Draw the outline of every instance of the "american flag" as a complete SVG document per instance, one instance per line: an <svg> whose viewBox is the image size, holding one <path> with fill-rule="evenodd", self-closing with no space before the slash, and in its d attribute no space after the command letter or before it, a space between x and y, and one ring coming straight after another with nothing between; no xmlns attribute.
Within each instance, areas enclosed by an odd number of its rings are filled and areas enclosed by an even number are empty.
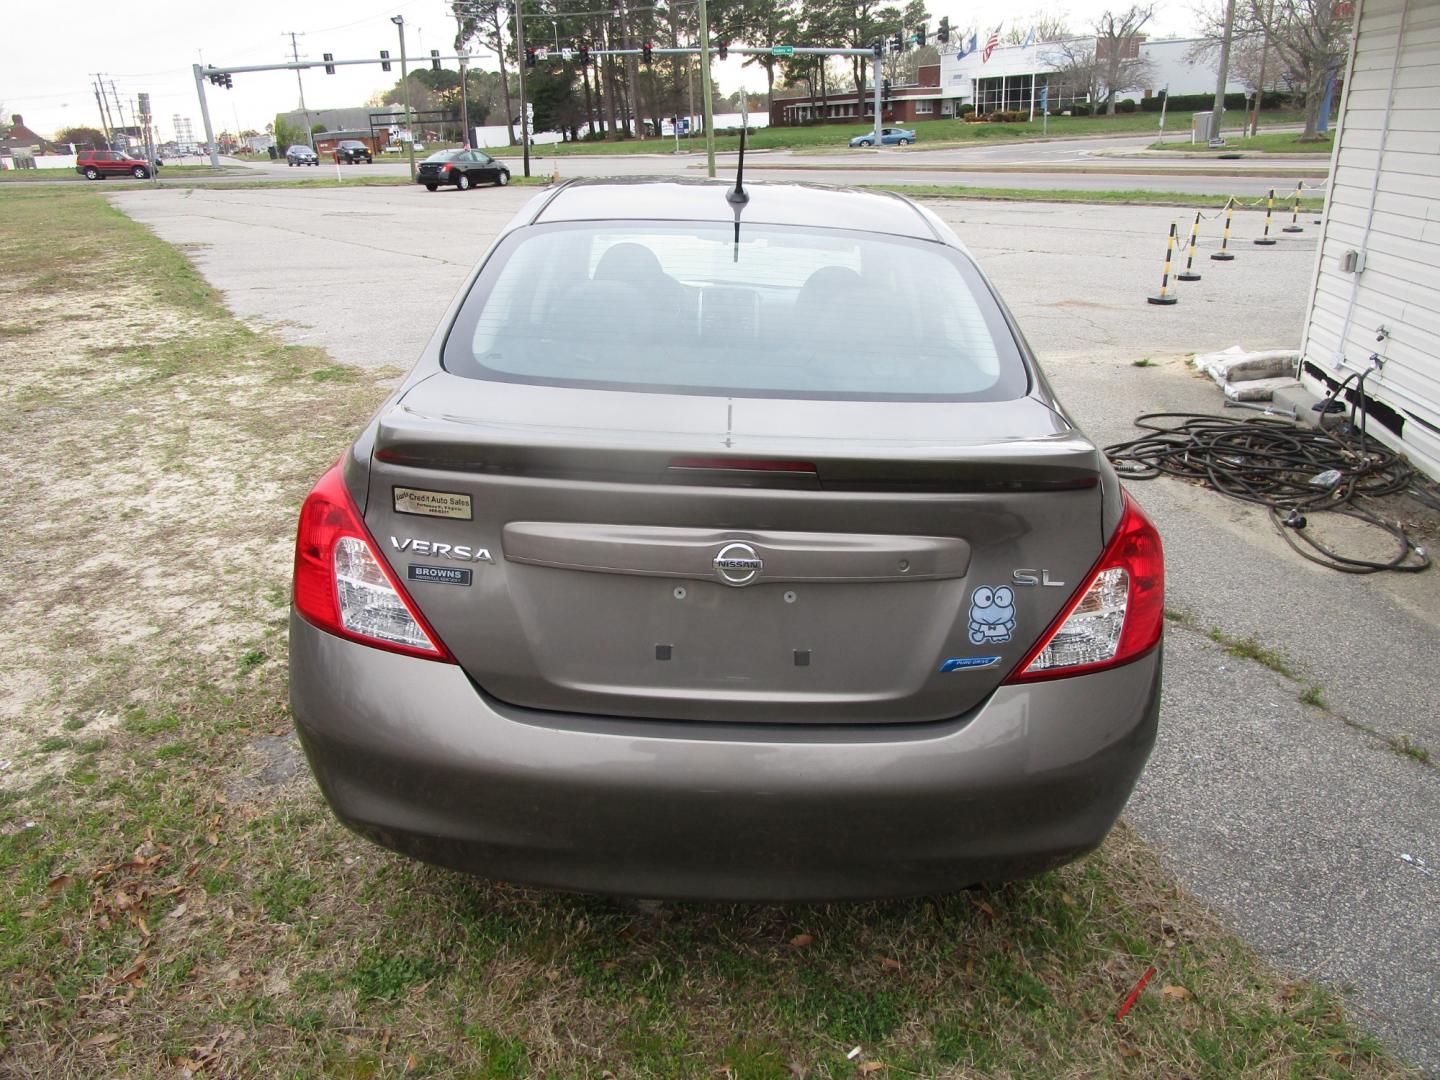
<svg viewBox="0 0 1440 1080"><path fill-rule="evenodd" d="M1000 40L998 34L998 26L992 33L986 43L982 56L982 63L988 62L994 50L998 47Z"/></svg>

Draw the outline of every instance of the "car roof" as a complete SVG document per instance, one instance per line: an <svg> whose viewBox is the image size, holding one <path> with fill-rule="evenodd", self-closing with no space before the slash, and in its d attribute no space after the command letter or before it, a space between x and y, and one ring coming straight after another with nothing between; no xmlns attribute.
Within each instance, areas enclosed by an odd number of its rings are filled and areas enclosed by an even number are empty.
<svg viewBox="0 0 1440 1080"><path fill-rule="evenodd" d="M926 215L912 201L890 192L865 191L803 182L745 182L749 199L738 208L741 222L823 228L843 228L945 242ZM672 220L734 222L737 208L724 197L735 181L698 179L657 180L624 178L601 180L572 180L557 190L530 220L532 224L568 221L607 220L665 221Z"/></svg>

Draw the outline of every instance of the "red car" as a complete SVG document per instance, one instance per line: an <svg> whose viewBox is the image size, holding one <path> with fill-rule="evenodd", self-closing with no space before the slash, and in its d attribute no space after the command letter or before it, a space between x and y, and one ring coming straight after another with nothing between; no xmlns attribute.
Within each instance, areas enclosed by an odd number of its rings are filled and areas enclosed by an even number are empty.
<svg viewBox="0 0 1440 1080"><path fill-rule="evenodd" d="M132 157L125 153L106 150L81 150L77 157L77 171L88 179L95 180L114 175L129 175L142 179L152 176L153 166L145 160Z"/></svg>

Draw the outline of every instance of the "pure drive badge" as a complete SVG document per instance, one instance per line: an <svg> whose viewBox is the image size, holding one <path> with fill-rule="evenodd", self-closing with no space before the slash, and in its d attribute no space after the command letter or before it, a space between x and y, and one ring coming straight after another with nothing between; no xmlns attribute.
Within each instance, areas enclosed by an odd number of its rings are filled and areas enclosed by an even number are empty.
<svg viewBox="0 0 1440 1080"><path fill-rule="evenodd" d="M407 578L413 581L424 581L452 585L469 586L472 582L472 571L468 569L411 564L407 568Z"/></svg>

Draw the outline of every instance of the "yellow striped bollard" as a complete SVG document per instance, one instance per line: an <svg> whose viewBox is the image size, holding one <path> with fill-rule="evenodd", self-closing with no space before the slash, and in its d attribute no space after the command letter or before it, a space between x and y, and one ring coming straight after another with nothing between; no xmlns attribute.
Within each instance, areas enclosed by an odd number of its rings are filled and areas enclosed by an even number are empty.
<svg viewBox="0 0 1440 1080"><path fill-rule="evenodd" d="M1147 303L1157 305L1173 305L1177 303L1177 298L1168 294L1168 286L1172 261L1176 244L1177 230L1176 222L1171 222L1168 234L1165 261L1161 287L1158 295L1147 297Z"/></svg>
<svg viewBox="0 0 1440 1080"><path fill-rule="evenodd" d="M1210 258L1215 261L1231 261L1236 257L1228 251L1228 243L1230 236L1233 216L1234 200L1233 196L1227 199L1225 224L1223 228L1222 243L1220 250L1211 254Z"/></svg>
<svg viewBox="0 0 1440 1080"><path fill-rule="evenodd" d="M1267 246L1273 246L1278 242L1270 236L1270 232L1274 205L1274 188L1269 190L1263 236L1253 240L1254 245Z"/></svg>
<svg viewBox="0 0 1440 1080"><path fill-rule="evenodd" d="M1189 240L1187 262L1184 270L1176 275L1177 280L1189 282L1201 280L1201 274L1192 270L1201 218L1201 212L1197 211L1193 224Z"/></svg>
<svg viewBox="0 0 1440 1080"><path fill-rule="evenodd" d="M1293 194L1292 213L1292 222L1281 230L1286 233L1299 233L1304 231L1303 227L1298 225L1298 212L1300 197L1300 191L1303 186L1303 182L1297 184L1297 186Z"/></svg>

